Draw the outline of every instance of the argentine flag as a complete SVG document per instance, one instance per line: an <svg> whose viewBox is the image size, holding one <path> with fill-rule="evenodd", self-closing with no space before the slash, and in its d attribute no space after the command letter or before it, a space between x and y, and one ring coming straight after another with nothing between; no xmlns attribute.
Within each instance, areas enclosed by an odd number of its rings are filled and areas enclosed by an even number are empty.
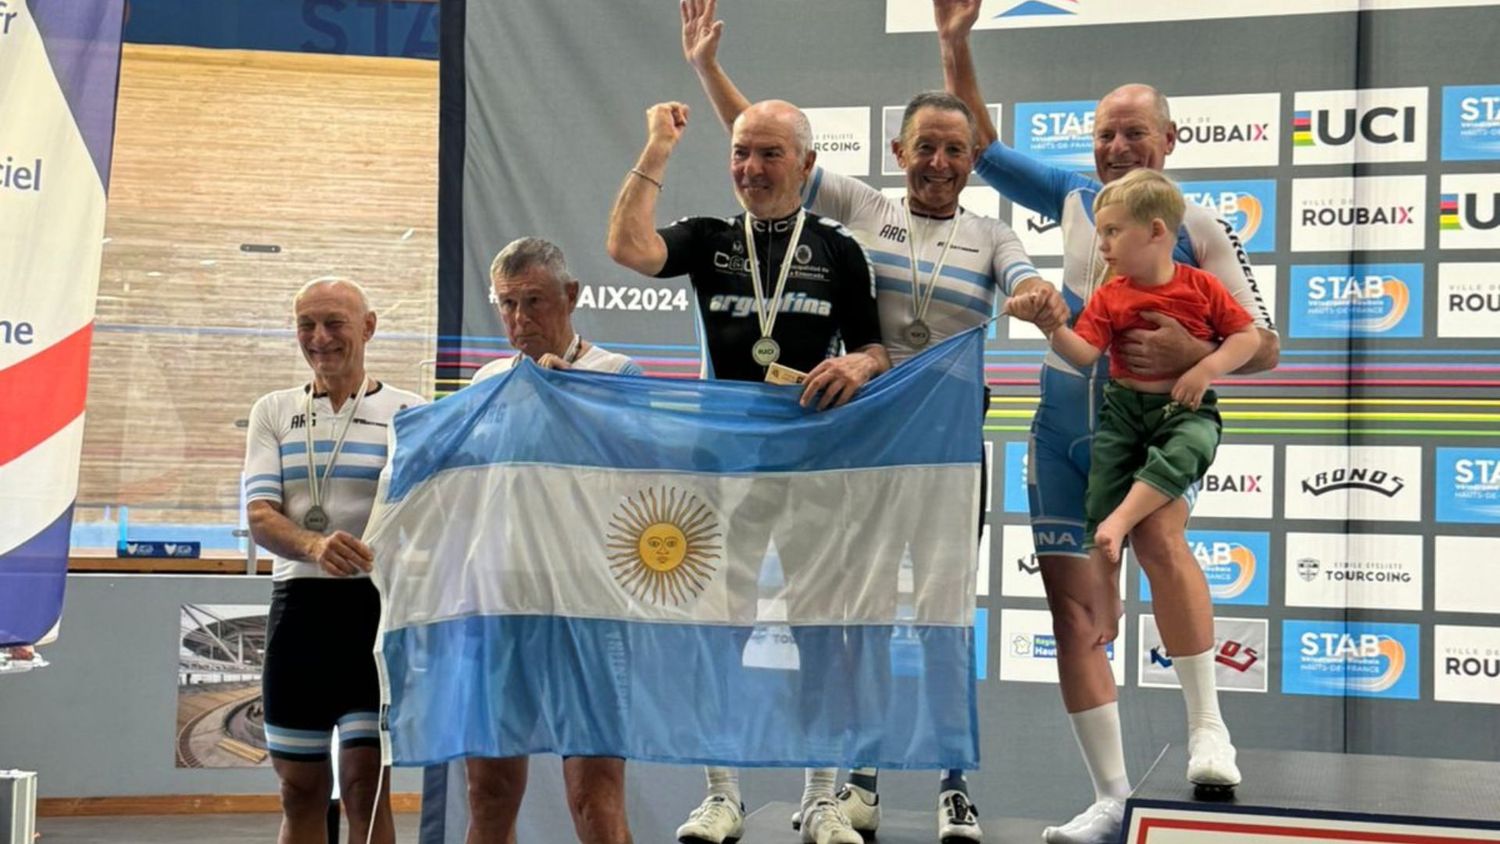
<svg viewBox="0 0 1500 844"><path fill-rule="evenodd" d="M550 753L670 762L751 766L877 765L883 768L976 768L978 760L973 629L982 423L982 341L972 330L873 380L847 406L819 413L798 406L799 388L732 382L683 382L522 366L445 399L400 413L368 532L383 609L376 655L381 668L388 762L422 766L458 757Z"/></svg>

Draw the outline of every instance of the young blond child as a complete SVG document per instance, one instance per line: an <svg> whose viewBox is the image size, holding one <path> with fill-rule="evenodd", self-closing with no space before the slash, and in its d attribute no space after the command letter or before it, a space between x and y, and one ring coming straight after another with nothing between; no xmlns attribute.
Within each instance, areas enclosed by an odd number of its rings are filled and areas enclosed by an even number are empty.
<svg viewBox="0 0 1500 844"><path fill-rule="evenodd" d="M1212 382L1248 362L1260 341L1251 318L1212 274L1171 260L1186 205L1178 187L1164 175L1141 167L1102 189L1095 201L1095 220L1100 253L1114 276L1091 295L1074 328L1058 327L1048 336L1053 349L1075 366L1086 369L1132 329L1156 327L1139 313L1151 310L1176 318L1193 337L1220 342L1220 346L1178 377L1153 377L1130 371L1119 353L1110 357L1110 380L1093 441L1086 504L1086 547L1097 547L1112 564L1118 563L1125 537L1144 517L1181 496L1204 475L1214 457L1222 429Z"/></svg>
<svg viewBox="0 0 1500 844"><path fill-rule="evenodd" d="M1093 438L1085 508L1085 544L1096 564L1116 568L1127 536L1146 516L1180 498L1203 477L1213 460L1222 429L1212 382L1245 364L1259 348L1259 338L1251 318L1212 274L1172 261L1185 206L1181 192L1169 178L1143 167L1103 187L1093 203L1099 250L1113 277L1093 292L1073 327L1060 326L1047 335L1053 350L1084 371L1110 350L1110 378ZM1189 712L1189 780L1202 787L1229 788L1240 783L1234 749L1218 711L1211 646L1206 653L1173 652L1174 666L1181 680ZM1181 375L1162 377L1130 371L1117 347L1126 331L1157 326L1140 315L1147 310L1174 317L1195 338L1219 342L1219 347ZM1212 610L1204 583L1200 602L1189 601L1190 606L1157 607L1158 624L1170 650L1173 639L1212 643ZM1006 312L1025 319L1036 307L1022 297L1007 303ZM1113 638L1114 623L1101 625L1104 638Z"/></svg>

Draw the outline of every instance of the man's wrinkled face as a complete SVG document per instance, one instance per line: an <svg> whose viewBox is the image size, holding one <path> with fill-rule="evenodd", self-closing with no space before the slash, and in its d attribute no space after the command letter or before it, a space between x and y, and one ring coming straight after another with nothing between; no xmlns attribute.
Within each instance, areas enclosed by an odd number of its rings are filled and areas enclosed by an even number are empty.
<svg viewBox="0 0 1500 844"><path fill-rule="evenodd" d="M306 361L316 374L324 379L351 376L363 371L365 346L375 331L376 315L365 309L357 292L344 285L317 285L308 290L296 303L294 312L299 345Z"/></svg>
<svg viewBox="0 0 1500 844"><path fill-rule="evenodd" d="M576 283L560 283L545 266L535 265L513 276L497 276L493 282L497 308L511 345L534 360L547 353L562 355L571 341L574 333L571 323L571 314L576 303L578 288Z"/></svg>
<svg viewBox="0 0 1500 844"><path fill-rule="evenodd" d="M744 208L757 219L774 219L792 214L800 205L801 190L813 167L814 156L810 153L800 155L794 131L788 121L773 113L747 112L735 124L732 137L730 169L736 195Z"/></svg>
<svg viewBox="0 0 1500 844"><path fill-rule="evenodd" d="M927 106L914 114L903 137L892 143L893 152L906 175L908 207L914 212L938 216L946 216L957 211L959 194L966 184L974 163L973 132L969 122L961 112Z"/></svg>
<svg viewBox="0 0 1500 844"><path fill-rule="evenodd" d="M1161 123L1154 96L1148 91L1141 89L1127 89L1112 93L1101 100L1096 110L1094 129L1094 156L1099 180L1107 184L1139 167L1160 171L1164 168L1166 157L1174 149L1176 141L1175 123Z"/></svg>

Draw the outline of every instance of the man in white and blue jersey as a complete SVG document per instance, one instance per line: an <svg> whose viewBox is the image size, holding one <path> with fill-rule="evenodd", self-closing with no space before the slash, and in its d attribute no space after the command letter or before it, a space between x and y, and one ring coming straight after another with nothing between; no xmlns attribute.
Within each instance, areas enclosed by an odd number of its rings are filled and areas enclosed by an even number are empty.
<svg viewBox="0 0 1500 844"><path fill-rule="evenodd" d="M906 177L905 198L893 198L859 180L816 167L803 194L804 208L844 223L865 248L875 274L881 333L893 363L899 365L935 343L986 322L993 315L997 296L1023 295L1052 303L1053 320L1060 322L1067 310L1055 288L1040 278L1016 235L1003 222L966 211L958 201L975 159L975 122L968 105L946 92L926 92L911 98L904 111L899 136L891 141L892 150ZM716 59L722 27L713 0L689 0L682 5L684 53L724 125L729 128L749 104ZM873 834L881 821L875 768L857 768L835 796L836 769L808 770L803 803L808 806L820 797L833 797L855 832ZM940 784L937 821L940 841L980 841L981 832L962 771L947 771ZM800 812L792 822L801 827Z"/></svg>
<svg viewBox="0 0 1500 844"><path fill-rule="evenodd" d="M1109 365L1103 358L1086 373L1074 369L1054 353L1047 356L1041 375L1041 397L1032 430L1028 478L1033 533L1053 621L1063 699L1095 789L1096 802L1069 823L1047 829L1043 839L1054 844L1114 841L1118 835L1128 786L1114 682L1103 646L1116 636L1121 608L1116 571L1095 570L1083 549L1084 503L1091 441ZM1063 293L1074 320L1094 290L1108 279L1108 266L1098 253L1092 206L1099 187L1139 167L1161 170L1176 141L1166 99L1147 85L1125 85L1101 99L1095 114L1094 145L1097 179L1041 164L1001 144L983 106L968 47L968 35L979 13L980 0L933 0L947 88L975 108L985 149L975 170L1009 199L1058 220L1064 239ZM1189 779L1202 786L1232 786L1239 778L1227 732L1219 713L1213 673L1212 604L1202 572L1182 538L1190 501L1182 498L1144 520L1130 536L1145 574L1151 579L1156 621L1174 661L1188 706ZM1189 205L1173 259L1212 272L1253 318L1261 340L1259 352L1240 371L1247 374L1275 367L1280 344L1270 317L1256 289L1245 253L1231 227L1198 205ZM1124 357L1134 371L1175 377L1214 349L1214 344L1194 339L1169 317L1147 314L1158 330L1133 332Z"/></svg>
<svg viewBox="0 0 1500 844"><path fill-rule="evenodd" d="M364 363L365 346L375 332L376 318L362 289L353 281L320 278L304 286L293 300L298 342L314 376L308 383L262 396L251 409L244 470L247 516L253 541L276 554L263 676L265 733L272 763L280 779L283 814L280 844L324 841L332 780L330 747L335 726L340 734L339 783L352 837L364 841L373 825L373 841L394 843L388 788L382 788L378 726L380 697L373 649L380 609L378 592L367 576L374 556L361 539L374 501L378 477L387 460L387 432L398 411L423 402L423 398L368 377Z"/></svg>

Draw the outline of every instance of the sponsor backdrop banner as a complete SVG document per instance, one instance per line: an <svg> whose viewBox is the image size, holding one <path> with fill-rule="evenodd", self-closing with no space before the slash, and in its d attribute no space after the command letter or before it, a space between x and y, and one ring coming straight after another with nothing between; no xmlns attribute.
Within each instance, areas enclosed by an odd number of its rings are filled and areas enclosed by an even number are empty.
<svg viewBox="0 0 1500 844"><path fill-rule="evenodd" d="M1271 374L1227 377L1220 390L1226 437L1196 501L1188 543L1214 591L1221 656L1249 666L1220 682L1264 693L1232 696L1233 730L1245 746L1474 758L1493 755L1471 736L1489 733L1497 712L1483 630L1500 629L1500 346L1500 73L1492 59L1496 0L1417 2L1353 0L1234 0L1220 3L986 0L972 45L983 92L1003 141L1051 165L1091 172L1095 102L1118 83L1148 81L1169 94L1178 134L1165 166L1191 201L1215 210L1240 237L1282 339L1281 365ZM681 100L692 108L688 127L668 166L657 219L738 212L729 182L727 137L681 55L677 4L648 0L601 4L491 4L444 0L444 109L440 233L439 394L460 390L476 366L510 352L488 300L487 269L497 249L518 235L540 234L560 242L584 288L575 320L584 336L634 356L652 377L695 377L701 361L691 293L684 279L645 280L610 263L602 248L610 204L645 139L644 110L659 100ZM987 336L984 370L991 390L988 537L975 600L990 616L978 698L985 772L970 779L986 812L1068 817L1088 791L1082 765L1006 766L1004 759L1049 758L1074 742L1056 696L1055 642L1028 518L1028 438L1044 341L1031 326L999 319ZM785 97L809 109L820 163L899 197L906 186L888 147L908 97L943 84L930 0L828 0L810 5L773 3L723 4L722 64L749 98ZM1149 621L1151 589L1132 560L1121 575L1126 614L1112 649L1131 773L1141 773L1164 743L1181 741L1181 702ZM961 202L1012 225L1047 280L1057 282L1063 247L1057 220L1008 201L972 177ZM925 806L931 783L890 777L892 799ZM669 836L686 804L660 824Z"/></svg>
<svg viewBox="0 0 1500 844"><path fill-rule="evenodd" d="M35 643L57 623L61 614L71 524L78 482L90 346L100 266L119 66L123 0L80 0L76 2L0 3L0 645Z"/></svg>

